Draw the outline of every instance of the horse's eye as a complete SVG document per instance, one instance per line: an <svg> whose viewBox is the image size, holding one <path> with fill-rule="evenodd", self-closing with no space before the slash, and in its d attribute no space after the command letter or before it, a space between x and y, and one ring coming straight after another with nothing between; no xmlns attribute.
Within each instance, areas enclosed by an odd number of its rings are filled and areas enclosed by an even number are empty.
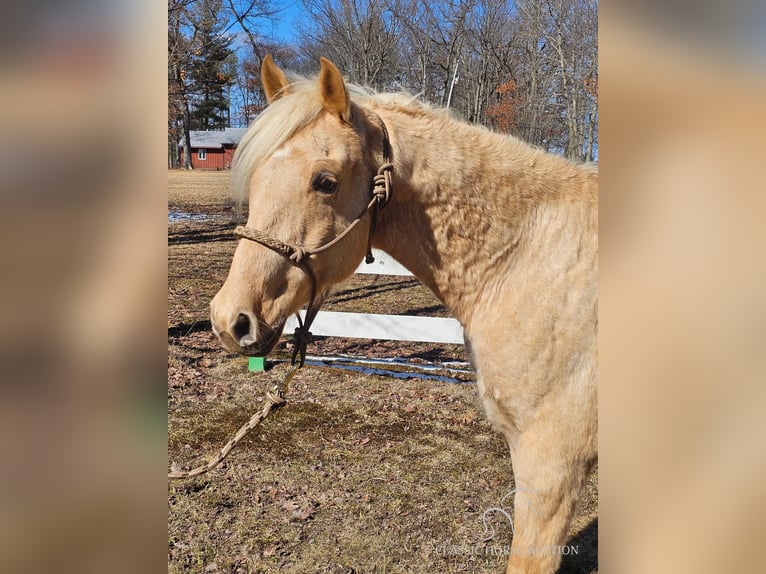
<svg viewBox="0 0 766 574"><path fill-rule="evenodd" d="M333 193L337 186L337 181L333 175L325 173L320 173L315 177L313 184L313 188L317 191L325 193Z"/></svg>

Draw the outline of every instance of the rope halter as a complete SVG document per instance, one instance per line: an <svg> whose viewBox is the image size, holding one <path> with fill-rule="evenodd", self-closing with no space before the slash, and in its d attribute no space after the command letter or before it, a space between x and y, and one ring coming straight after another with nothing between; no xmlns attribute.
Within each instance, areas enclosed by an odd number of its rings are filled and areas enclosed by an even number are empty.
<svg viewBox="0 0 766 574"><path fill-rule="evenodd" d="M290 263L300 268L311 280L311 297L304 320L297 312L298 325L294 332L295 345L290 363L294 366L299 356L299 369L305 364L306 348L312 337L310 327L322 303L318 291L318 281L309 261L310 257L325 251L339 242L354 229L368 212L371 216L365 260L367 264L374 262L372 251L372 241L376 230L380 212L390 201L392 193L391 172L393 168L391 161L391 148L387 128L379 117L383 139L383 161L372 181L371 199L358 216L340 233L330 241L316 248L309 249L301 246L287 244L260 231L246 226L238 226L233 233L236 237L256 242L286 258Z"/></svg>

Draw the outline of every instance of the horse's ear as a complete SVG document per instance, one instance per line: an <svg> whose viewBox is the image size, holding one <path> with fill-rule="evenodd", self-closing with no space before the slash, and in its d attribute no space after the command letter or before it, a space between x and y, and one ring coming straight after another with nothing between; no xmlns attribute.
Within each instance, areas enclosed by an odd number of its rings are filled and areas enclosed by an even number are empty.
<svg viewBox="0 0 766 574"><path fill-rule="evenodd" d="M290 83L283 71L274 63L272 56L269 54L263 58L261 69L261 77L264 93L269 104L289 93L289 87Z"/></svg>
<svg viewBox="0 0 766 574"><path fill-rule="evenodd" d="M329 111L337 115L343 120L348 121L350 113L350 102L347 90L341 74L337 67L327 59L321 56L320 61L321 67L318 80L320 97L325 108Z"/></svg>

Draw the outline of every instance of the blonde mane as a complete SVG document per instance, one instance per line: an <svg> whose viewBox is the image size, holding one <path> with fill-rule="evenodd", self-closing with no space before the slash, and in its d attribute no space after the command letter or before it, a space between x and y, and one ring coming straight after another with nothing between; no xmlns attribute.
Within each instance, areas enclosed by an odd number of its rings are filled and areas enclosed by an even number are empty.
<svg viewBox="0 0 766 574"><path fill-rule="evenodd" d="M246 203L249 195L250 181L254 169L320 114L322 107L317 90L316 79L308 79L301 77L293 77L289 89L289 97L280 98L268 106L252 123L237 148L232 165L232 194L238 204ZM347 82L346 86L351 100L360 106L373 100L379 106L399 109L404 108L424 114L431 113L444 114L444 118L457 119L451 110L435 108L407 92L387 93L378 93L371 89Z"/></svg>
<svg viewBox="0 0 766 574"><path fill-rule="evenodd" d="M323 108L319 97L315 78L294 77L289 87L289 97L279 98L268 106L253 122L242 139L233 158L232 171L232 195L239 206L248 201L252 174L258 165L273 154L299 131L312 122L321 112ZM486 126L464 122L451 109L432 106L408 92L378 93L371 89L350 83L345 83L352 102L358 105L371 105L378 108L405 112L413 116L425 117L476 129L493 137L500 136L504 142L513 143L516 157L547 157L542 161L598 173L597 164L578 164L556 155L551 154L540 148L507 134L498 134Z"/></svg>

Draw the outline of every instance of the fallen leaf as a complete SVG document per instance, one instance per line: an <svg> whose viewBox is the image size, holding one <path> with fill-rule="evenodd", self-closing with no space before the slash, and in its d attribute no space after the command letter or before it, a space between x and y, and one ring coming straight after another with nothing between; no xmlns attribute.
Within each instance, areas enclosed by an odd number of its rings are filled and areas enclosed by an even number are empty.
<svg viewBox="0 0 766 574"><path fill-rule="evenodd" d="M303 521L308 519L313 513L313 508L308 507L310 508L303 510L297 510L291 514L291 518Z"/></svg>
<svg viewBox="0 0 766 574"><path fill-rule="evenodd" d="M461 423L464 424L469 424L473 423L476 419L476 412L472 412L468 411L470 412L465 413L463 417L461 419Z"/></svg>

